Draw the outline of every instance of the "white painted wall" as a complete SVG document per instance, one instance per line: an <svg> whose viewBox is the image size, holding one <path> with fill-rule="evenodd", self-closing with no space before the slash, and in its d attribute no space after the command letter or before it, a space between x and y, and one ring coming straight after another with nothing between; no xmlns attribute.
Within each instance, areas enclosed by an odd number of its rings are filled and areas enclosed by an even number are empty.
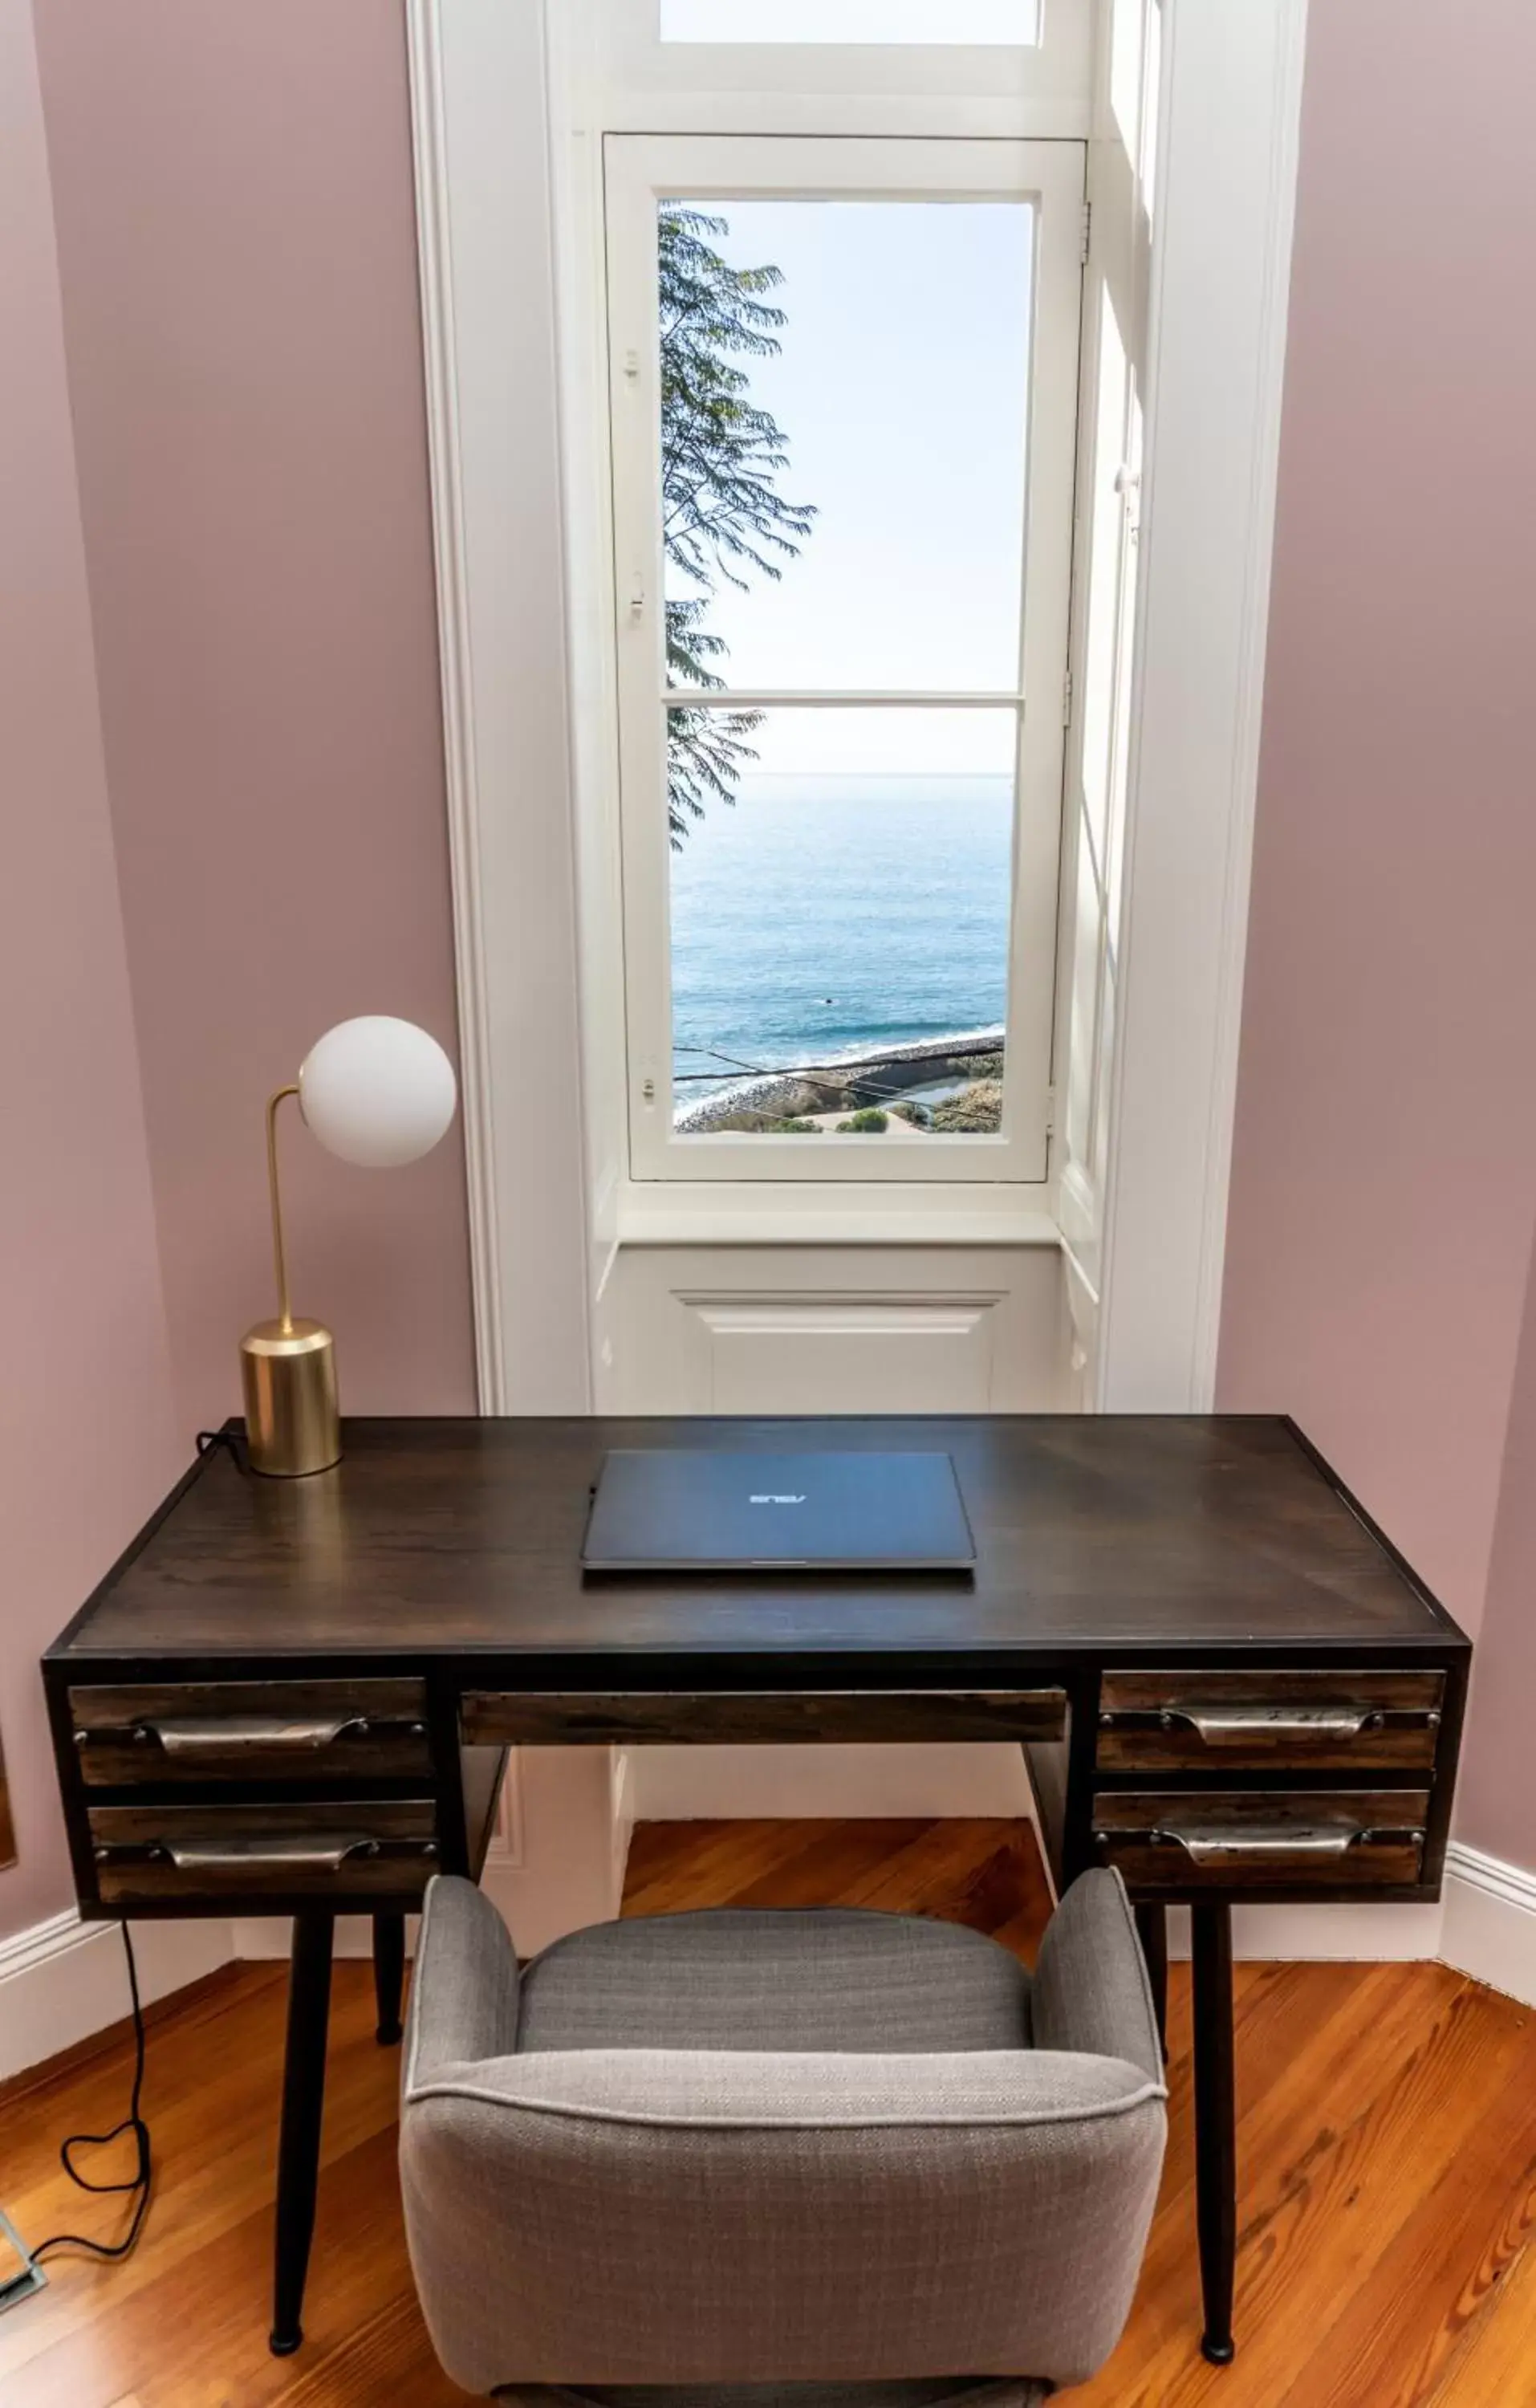
<svg viewBox="0 0 1536 2408"><path fill-rule="evenodd" d="M1009 1248L887 1247L868 1243L842 1247L622 1247L599 1304L598 1409L618 1413L969 1412L1050 1411L1070 1402L1069 1342L1059 1249L1053 1243ZM636 1819L792 1815L1022 1815L1033 1811L1019 1750L981 1744L648 1747L628 1752L628 1792Z"/></svg>
<svg viewBox="0 0 1536 2408"><path fill-rule="evenodd" d="M867 1242L841 1246L624 1246L613 1262L596 1311L598 1410L614 1413L691 1413L1025 1412L1058 1409L1067 1391L1068 1348L1059 1249L1055 1243L1018 1247L892 1246Z"/></svg>

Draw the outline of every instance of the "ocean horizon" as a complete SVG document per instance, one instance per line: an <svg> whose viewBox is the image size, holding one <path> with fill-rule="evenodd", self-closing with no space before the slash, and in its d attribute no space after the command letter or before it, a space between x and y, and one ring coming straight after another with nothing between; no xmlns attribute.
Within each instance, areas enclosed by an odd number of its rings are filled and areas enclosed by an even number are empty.
<svg viewBox="0 0 1536 2408"><path fill-rule="evenodd" d="M670 863L674 1076L679 1108L777 1068L840 1063L885 1046L905 1046L1000 1029L1006 1018L1012 852L1012 780L1009 776L903 774L744 777L735 804L717 804L692 828Z"/></svg>

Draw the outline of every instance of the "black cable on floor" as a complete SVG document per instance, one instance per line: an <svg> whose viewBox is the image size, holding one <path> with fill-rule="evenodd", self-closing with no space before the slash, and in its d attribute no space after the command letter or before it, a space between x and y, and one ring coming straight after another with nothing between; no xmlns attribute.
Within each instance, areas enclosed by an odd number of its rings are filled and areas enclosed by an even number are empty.
<svg viewBox="0 0 1536 2408"><path fill-rule="evenodd" d="M64 2231L46 2239L31 2253L34 2263L38 2263L51 2251L70 2247L105 2260L122 2259L132 2252L141 2234L151 2198L152 2166L150 2131L141 2113L146 2048L144 2023L133 1944L126 1922L119 1926L126 1956L136 2047L135 2071L128 2115L109 2131L99 2135L81 2133L69 2136L61 2143L61 2161L71 2181L81 2189L96 2195L138 2195L127 2234L121 2242L111 2243ZM136 2172L128 2181L95 2182L79 2170L73 2156L79 2149L109 2145L130 2130L135 2135L137 2151Z"/></svg>

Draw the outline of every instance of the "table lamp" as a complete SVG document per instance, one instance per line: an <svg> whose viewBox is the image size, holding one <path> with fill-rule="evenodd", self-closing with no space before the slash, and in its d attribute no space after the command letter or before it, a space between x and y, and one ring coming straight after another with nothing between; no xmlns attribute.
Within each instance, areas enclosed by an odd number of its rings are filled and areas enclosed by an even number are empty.
<svg viewBox="0 0 1536 2408"><path fill-rule="evenodd" d="M403 1165L424 1155L446 1133L456 1106L455 1072L442 1048L425 1030L396 1017L372 1015L347 1020L320 1038L300 1067L297 1082L279 1088L266 1105L266 1144L279 1315L248 1330L240 1348L249 1455L252 1469L270 1476L300 1477L329 1469L341 1455L334 1340L330 1331L315 1320L294 1317L290 1307L279 1180L278 1111L285 1098L296 1096L302 1119L323 1146L343 1160L373 1168Z"/></svg>

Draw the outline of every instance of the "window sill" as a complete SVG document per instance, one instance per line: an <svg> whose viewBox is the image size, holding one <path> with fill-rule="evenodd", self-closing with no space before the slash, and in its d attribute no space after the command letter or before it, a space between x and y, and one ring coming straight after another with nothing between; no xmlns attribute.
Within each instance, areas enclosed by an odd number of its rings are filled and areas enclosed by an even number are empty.
<svg viewBox="0 0 1536 2408"><path fill-rule="evenodd" d="M1061 1234L1043 1185L826 1187L631 1182L619 1186L614 1236L619 1246L716 1245L1061 1246Z"/></svg>

